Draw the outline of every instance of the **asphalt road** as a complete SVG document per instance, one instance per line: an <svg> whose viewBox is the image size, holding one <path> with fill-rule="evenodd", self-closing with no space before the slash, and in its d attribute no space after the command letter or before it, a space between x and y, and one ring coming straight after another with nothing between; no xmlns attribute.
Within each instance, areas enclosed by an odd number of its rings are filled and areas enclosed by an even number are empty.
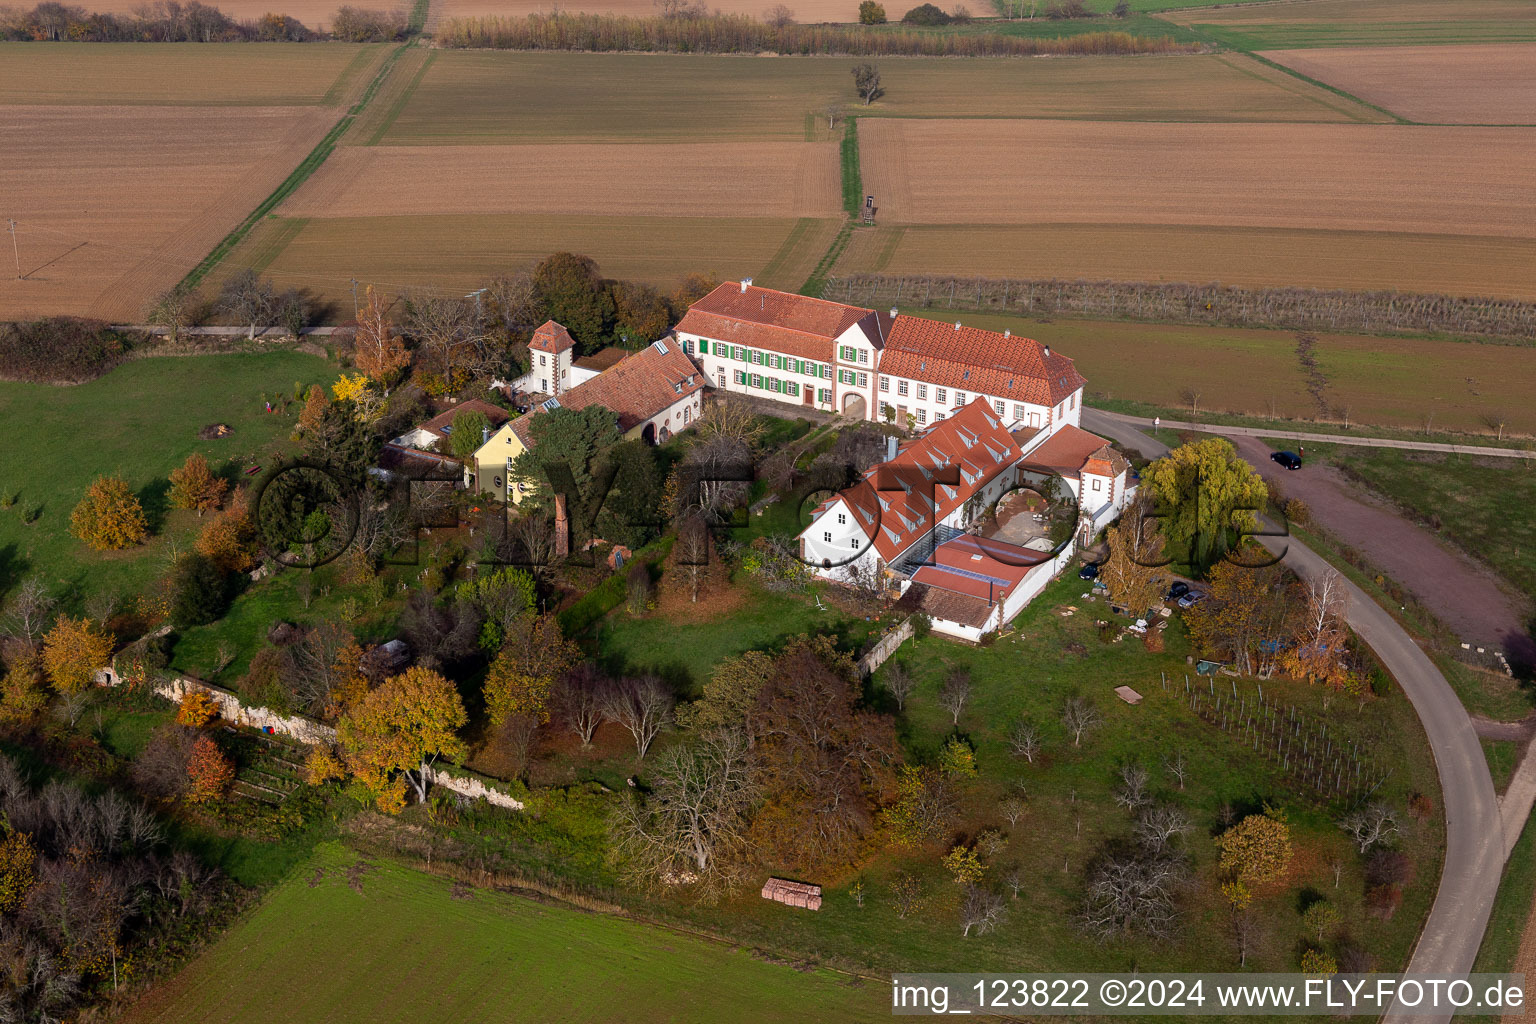
<svg viewBox="0 0 1536 1024"><path fill-rule="evenodd" d="M1407 969L1412 975L1445 976L1470 973L1485 932L1505 860L1504 830L1489 770L1471 720L1444 676L1393 618L1350 581L1345 581L1349 599L1347 618L1352 628L1373 650L1409 698L1425 730L1437 766L1446 816L1447 849L1437 895ZM1145 433L1135 419L1084 408L1083 427L1152 458L1168 453L1168 447ZM1332 569L1322 557L1294 538L1259 538L1272 550L1283 555L1285 563L1304 578ZM1395 1006L1382 1018L1386 1021L1450 1021L1451 1014L1410 1017Z"/></svg>

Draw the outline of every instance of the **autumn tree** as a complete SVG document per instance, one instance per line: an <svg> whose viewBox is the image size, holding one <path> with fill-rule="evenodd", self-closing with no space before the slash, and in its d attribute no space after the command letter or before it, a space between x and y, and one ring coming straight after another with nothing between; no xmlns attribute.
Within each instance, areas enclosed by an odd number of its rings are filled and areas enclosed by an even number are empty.
<svg viewBox="0 0 1536 1024"><path fill-rule="evenodd" d="M367 285L365 301L358 314L358 323L354 346L354 363L365 375L378 383L385 393L401 371L409 365L410 359L403 342L395 333L388 314L388 306L372 285Z"/></svg>
<svg viewBox="0 0 1536 1024"><path fill-rule="evenodd" d="M1241 673L1268 675L1278 661L1279 655L1294 635L1296 604L1289 571L1279 564L1255 569L1225 561L1214 566L1209 573L1206 599L1195 605L1184 617L1190 635L1202 652L1215 659L1233 661Z"/></svg>
<svg viewBox="0 0 1536 1024"><path fill-rule="evenodd" d="M89 619L60 616L45 637L43 645L43 665L55 688L64 693L80 692L92 684L94 672L108 664L115 641L114 635L96 626Z"/></svg>
<svg viewBox="0 0 1536 1024"><path fill-rule="evenodd" d="M511 714L532 715L542 723L549 720L551 691L560 676L580 661L580 651L575 644L565 639L557 617L552 614L536 615L530 612L513 619L508 628L502 648L491 666L485 682L484 693L487 710L493 724L500 724Z"/></svg>
<svg viewBox="0 0 1536 1024"><path fill-rule="evenodd" d="M957 799L950 781L932 769L913 765L904 765L898 771L896 781L896 798L883 812L882 819L892 843L899 847L916 848L939 839L950 826L957 811Z"/></svg>
<svg viewBox="0 0 1536 1024"><path fill-rule="evenodd" d="M24 649L20 655L12 657L3 677L0 681L0 720L16 722L29 720L47 707L49 697L41 659L35 650Z"/></svg>
<svg viewBox="0 0 1536 1024"><path fill-rule="evenodd" d="M749 730L752 713L773 671L773 657L761 651L748 651L718 662L703 687L701 697L679 709L678 720L680 725L700 732L722 729L740 731L752 742L755 738Z"/></svg>
<svg viewBox="0 0 1536 1024"><path fill-rule="evenodd" d="M244 505L236 505L225 510L204 526L195 544L196 551L210 560L226 572L244 572L256 564L258 547L255 528Z"/></svg>
<svg viewBox="0 0 1536 1024"><path fill-rule="evenodd" d="M1287 673L1340 690L1358 689L1361 681L1350 665L1348 654L1348 629L1345 618L1347 610L1345 580L1337 570L1329 568L1325 572L1306 578L1301 586L1306 600L1306 610L1292 643L1287 645L1280 658L1281 668Z"/></svg>
<svg viewBox="0 0 1536 1024"><path fill-rule="evenodd" d="M615 849L631 872L652 886L663 879L687 879L710 889L731 881L747 843L750 809L757 798L758 784L754 761L740 733L714 731L695 743L676 746L661 755L648 774L649 792L644 796L635 793L621 803L614 816L611 832Z"/></svg>
<svg viewBox="0 0 1536 1024"><path fill-rule="evenodd" d="M220 711L219 706L209 691L198 687L189 687L179 702L176 720L178 724L194 728L204 727L219 717Z"/></svg>
<svg viewBox="0 0 1536 1024"><path fill-rule="evenodd" d="M96 479L71 514L71 533L96 550L118 550L142 543L147 535L147 521L141 505L122 478L102 476Z"/></svg>
<svg viewBox="0 0 1536 1024"><path fill-rule="evenodd" d="M763 762L766 802L754 821L754 836L766 853L789 865L849 863L874 830L877 809L890 785L897 756L892 719L861 706L862 682L851 659L836 650L829 637L797 637L778 656L748 720Z"/></svg>
<svg viewBox="0 0 1536 1024"><path fill-rule="evenodd" d="M1236 886L1235 895L1244 896L1281 877L1290 864L1293 848L1288 824L1277 815L1269 811L1261 814L1249 814L1214 840L1220 853L1219 869L1229 882ZM1230 891L1229 898L1235 903L1239 902Z"/></svg>
<svg viewBox="0 0 1536 1024"><path fill-rule="evenodd" d="M189 784L186 794L188 800L195 803L211 802L222 798L234 780L235 772L234 765L210 736L204 735L195 740L186 768Z"/></svg>
<svg viewBox="0 0 1536 1024"><path fill-rule="evenodd" d="M28 833L15 830L7 823L3 826L4 838L0 842L0 914L8 915L16 913L21 907L36 881L37 862L38 856L36 847Z"/></svg>
<svg viewBox="0 0 1536 1024"><path fill-rule="evenodd" d="M855 66L852 70L856 91L867 107L884 94L880 73L877 67L870 63L862 63Z"/></svg>
<svg viewBox="0 0 1536 1024"><path fill-rule="evenodd" d="M205 457L201 453L193 452L180 468L172 471L169 477L170 487L168 498L171 507L181 509L195 509L200 517L206 512L218 509L222 504L229 485L227 480L213 474Z"/></svg>
<svg viewBox="0 0 1536 1024"><path fill-rule="evenodd" d="M298 422L301 430L311 430L320 424L329 402L325 389L317 385L312 385L307 392L304 404L301 410Z"/></svg>
<svg viewBox="0 0 1536 1024"><path fill-rule="evenodd" d="M1239 457L1233 444L1219 437L1181 446L1148 466L1142 476L1156 498L1161 530L1170 557L1199 566L1209 565L1235 546L1239 535L1257 530L1259 509L1263 509L1269 493L1263 480L1249 464Z"/></svg>
<svg viewBox="0 0 1536 1024"><path fill-rule="evenodd" d="M440 756L461 763L468 749L455 733L468 719L454 684L438 673L418 665L390 678L347 710L338 723L338 739L349 769L378 796L388 798L392 784L402 777L414 790L420 802L426 802L429 768Z"/></svg>
<svg viewBox="0 0 1536 1024"><path fill-rule="evenodd" d="M1159 564L1162 560L1160 539L1152 520L1144 517L1142 513L1149 510L1150 502L1139 500L1125 512L1109 533L1109 554L1099 574L1111 598L1138 616L1147 611L1159 597Z"/></svg>

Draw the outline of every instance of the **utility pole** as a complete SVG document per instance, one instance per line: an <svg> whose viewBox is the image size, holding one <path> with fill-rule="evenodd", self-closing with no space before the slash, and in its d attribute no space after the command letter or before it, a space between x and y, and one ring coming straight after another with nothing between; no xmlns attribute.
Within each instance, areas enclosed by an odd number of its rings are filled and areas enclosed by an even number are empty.
<svg viewBox="0 0 1536 1024"><path fill-rule="evenodd" d="M482 288L463 296L467 299L472 297L476 300L477 319L483 318L482 297L484 293L489 289Z"/></svg>
<svg viewBox="0 0 1536 1024"><path fill-rule="evenodd" d="M358 319L359 310L357 289L359 281L353 277L351 283L354 299L354 320Z"/></svg>
<svg viewBox="0 0 1536 1024"><path fill-rule="evenodd" d="M16 269L16 276L18 280L23 280L19 260L19 248L17 244L16 233L16 221L13 219L8 219L9 230L12 236L13 244L13 253L15 257Z"/></svg>

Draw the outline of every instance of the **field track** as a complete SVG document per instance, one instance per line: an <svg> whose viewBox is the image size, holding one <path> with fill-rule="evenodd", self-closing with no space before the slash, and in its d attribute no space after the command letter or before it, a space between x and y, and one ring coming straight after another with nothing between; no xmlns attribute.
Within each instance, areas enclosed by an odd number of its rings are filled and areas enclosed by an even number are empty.
<svg viewBox="0 0 1536 1024"><path fill-rule="evenodd" d="M1536 6L1524 0L1282 0L1278 2L1246 3L1162 12L1161 17L1175 24L1196 27L1227 44L1245 50L1343 46L1442 45L1461 43L1499 43L1536 40Z"/></svg>
<svg viewBox="0 0 1536 1024"><path fill-rule="evenodd" d="M548 14L552 9L548 0L435 0L439 20L462 17L497 16L518 17L533 14ZM832 22L856 22L858 18L858 0L795 0L786 4L794 13L795 20L801 23ZM654 16L657 10L653 0L572 0L567 4L560 4L559 11L566 12L617 14L638 17ZM726 14L742 14L760 18L766 9L759 0L718 0L708 5L710 10Z"/></svg>
<svg viewBox="0 0 1536 1024"><path fill-rule="evenodd" d="M1413 121L1449 124L1536 124L1536 43L1513 43L1502 45L1463 45L1360 48L1352 47L1272 51L1261 55Z"/></svg>
<svg viewBox="0 0 1536 1024"><path fill-rule="evenodd" d="M564 145L341 148L278 212L285 216L314 217L486 213L533 213L553 215L734 217L829 217L842 210L838 146L828 143L738 143L665 146L625 145Z"/></svg>

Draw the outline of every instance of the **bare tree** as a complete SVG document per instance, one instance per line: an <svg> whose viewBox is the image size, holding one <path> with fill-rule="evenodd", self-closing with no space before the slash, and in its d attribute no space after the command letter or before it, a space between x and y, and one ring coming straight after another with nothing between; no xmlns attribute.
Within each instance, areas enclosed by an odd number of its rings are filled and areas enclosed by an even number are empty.
<svg viewBox="0 0 1536 1024"><path fill-rule="evenodd" d="M541 724L538 716L527 714L510 714L498 728L498 738L512 765L512 774L521 778L526 772L530 761L531 752Z"/></svg>
<svg viewBox="0 0 1536 1024"><path fill-rule="evenodd" d="M1507 414L1502 410L1496 410L1487 411L1481 418L1482 423L1491 431L1496 432L1497 438L1502 441L1502 435L1507 423Z"/></svg>
<svg viewBox="0 0 1536 1024"><path fill-rule="evenodd" d="M1100 723L1101 719L1095 706L1089 698L1077 694L1066 699L1063 705L1062 718L1063 724L1073 736L1074 747L1080 747L1082 736Z"/></svg>
<svg viewBox="0 0 1536 1024"><path fill-rule="evenodd" d="M743 736L737 731L716 731L696 743L676 746L661 755L650 774L651 789L648 796L632 795L616 813L613 828L614 845L643 880L652 884L663 880L714 883L728 882L733 875L734 854L745 846L749 821L747 813L759 794L755 767Z"/></svg>
<svg viewBox="0 0 1536 1024"><path fill-rule="evenodd" d="M434 296L413 296L407 304L407 330L416 340L429 365L439 374L449 389L455 387L455 370L468 372L482 370L478 358L483 348L486 337L482 319L475 304L463 299Z"/></svg>
<svg viewBox="0 0 1536 1024"><path fill-rule="evenodd" d="M1362 855L1372 846L1384 842L1398 831L1394 811L1385 803L1375 802L1348 815L1339 822L1339 827L1355 841Z"/></svg>
<svg viewBox="0 0 1536 1024"><path fill-rule="evenodd" d="M1136 933L1164 939L1172 933L1177 917L1175 895L1185 875L1181 867L1175 860L1122 851L1109 851L1098 859L1090 872L1087 895L1079 920L1085 930L1102 941Z"/></svg>
<svg viewBox="0 0 1536 1024"><path fill-rule="evenodd" d="M48 593L42 577L34 575L25 578L4 606L4 614L0 618L0 630L6 636L30 647L35 646L47 629L50 622L55 601Z"/></svg>
<svg viewBox="0 0 1536 1024"><path fill-rule="evenodd" d="M795 12L785 4L779 4L767 10L764 14L763 20L774 27L781 28L794 24L795 18Z"/></svg>
<svg viewBox="0 0 1536 1024"><path fill-rule="evenodd" d="M1177 836L1187 833L1193 828L1192 822L1182 810L1172 805L1159 805L1144 810L1138 819L1135 831L1137 839L1150 851L1160 854L1166 851Z"/></svg>
<svg viewBox="0 0 1536 1024"><path fill-rule="evenodd" d="M672 721L675 698L670 689L656 676L644 676L637 678L624 678L604 692L602 698L602 712L606 719L620 725L630 732L636 744L637 757L643 760L657 734Z"/></svg>
<svg viewBox="0 0 1536 1024"><path fill-rule="evenodd" d="M121 605L120 595L116 591L110 590L95 591L84 601L84 609L88 617L99 624L104 625L117 611Z"/></svg>
<svg viewBox="0 0 1536 1024"><path fill-rule="evenodd" d="M221 311L237 322L249 325L248 339L253 339L256 332L269 326L275 311L276 300L270 282L264 280L253 270L246 269L238 272L228 279L221 290L218 304Z"/></svg>
<svg viewBox="0 0 1536 1024"><path fill-rule="evenodd" d="M1165 771L1176 779L1180 792L1185 789L1186 780L1190 772L1188 761L1182 750L1170 755L1165 755L1162 762Z"/></svg>
<svg viewBox="0 0 1536 1024"><path fill-rule="evenodd" d="M828 101L824 109L824 113L827 118L829 131L836 129L838 120L843 116L843 105L838 101L834 99Z"/></svg>
<svg viewBox="0 0 1536 1024"><path fill-rule="evenodd" d="M708 522L704 514L697 510L688 510L678 519L677 528L676 553L679 564L687 566L690 573L690 591L692 603L697 603L699 596L699 580L701 569L707 566L711 553L711 546Z"/></svg>
<svg viewBox="0 0 1536 1024"><path fill-rule="evenodd" d="M544 314L544 309L531 273L525 269L507 275L502 275L493 279L489 285L488 298L496 315L507 330L521 334L530 333L537 327Z"/></svg>
<svg viewBox="0 0 1536 1024"><path fill-rule="evenodd" d="M838 569L838 579L857 592L864 598L872 602L883 603L888 595L887 584L883 562L871 551Z"/></svg>
<svg viewBox="0 0 1536 1024"><path fill-rule="evenodd" d="M898 704L898 710L904 710L906 701L915 689L916 685L916 678L904 662L894 662L886 669L883 679L885 687L891 694Z"/></svg>
<svg viewBox="0 0 1536 1024"><path fill-rule="evenodd" d="M213 675L218 677L234 660L237 650L233 644L227 641L222 641L217 645L214 666Z"/></svg>
<svg viewBox="0 0 1536 1024"><path fill-rule="evenodd" d="M998 806L999 811L1011 826L1015 826L1028 810L1027 800L1021 794L1012 794L1002 799Z"/></svg>
<svg viewBox="0 0 1536 1024"><path fill-rule="evenodd" d="M586 662L569 671L561 678L555 700L555 710L559 720L579 738L584 748L590 747L593 735L603 719L603 694L607 681L593 663Z"/></svg>
<svg viewBox="0 0 1536 1024"><path fill-rule="evenodd" d="M1015 755L1023 757L1032 764L1040 751L1041 743L1038 729L1026 718L1021 717L1014 722L1010 730L1008 741L1010 748Z"/></svg>
<svg viewBox="0 0 1536 1024"><path fill-rule="evenodd" d="M964 670L955 670L947 676L939 691L939 704L952 715L952 723L957 726L961 714L971 692L971 682L969 673Z"/></svg>
<svg viewBox="0 0 1536 1024"><path fill-rule="evenodd" d="M199 304L194 293L179 284L155 297L145 310L146 323L166 329L172 342L179 342L182 330L194 323L196 311Z"/></svg>
<svg viewBox="0 0 1536 1024"><path fill-rule="evenodd" d="M870 63L862 63L855 66L852 70L857 92L867 107L884 94L880 73L877 67Z"/></svg>
<svg viewBox="0 0 1536 1024"><path fill-rule="evenodd" d="M1190 386L1185 386L1179 390L1179 396L1182 401L1189 406L1193 412L1198 413L1198 407L1201 396L1201 391L1194 387Z"/></svg>
<svg viewBox="0 0 1536 1024"><path fill-rule="evenodd" d="M1239 957L1239 965L1245 968L1247 957L1254 947L1257 929L1257 923L1251 912L1246 909L1235 909L1232 914L1231 925L1235 949Z"/></svg>
<svg viewBox="0 0 1536 1024"><path fill-rule="evenodd" d="M975 885L968 885L961 904L961 920L963 936L968 938L973 928L979 936L996 929L1004 914L1005 905L1001 896L988 889Z"/></svg>
<svg viewBox="0 0 1536 1024"><path fill-rule="evenodd" d="M1133 810L1147 802L1148 771L1137 762L1128 762L1120 766L1117 773L1120 780L1120 784L1115 794L1116 803L1120 806Z"/></svg>
<svg viewBox="0 0 1536 1024"><path fill-rule="evenodd" d="M1017 900L1022 889L1031 884L1032 878L1021 865L1013 865L1003 877L1003 882L1011 891L1013 899Z"/></svg>
<svg viewBox="0 0 1536 1024"><path fill-rule="evenodd" d="M332 713L335 705L334 691L347 672L340 664L342 650L354 641L352 634L337 622L325 622L305 633L301 639L285 648L292 671L288 673L292 692L308 713L322 716Z"/></svg>

